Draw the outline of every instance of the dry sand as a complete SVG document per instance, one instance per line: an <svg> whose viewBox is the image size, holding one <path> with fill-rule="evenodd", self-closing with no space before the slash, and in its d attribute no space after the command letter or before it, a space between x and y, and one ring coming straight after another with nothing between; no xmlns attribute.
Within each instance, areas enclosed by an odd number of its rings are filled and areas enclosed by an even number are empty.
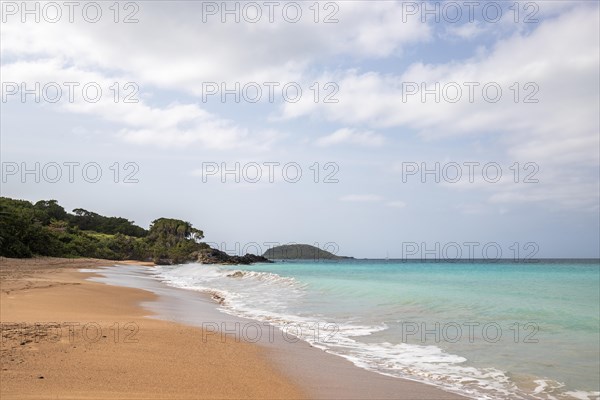
<svg viewBox="0 0 600 400"><path fill-rule="evenodd" d="M224 343L210 335L205 343L199 329L144 317L149 313L137 304L155 296L147 291L110 286L84 280L89 274L80 273L76 269L112 265L110 261L87 259L76 260L45 258L22 260L0 258L0 319L2 331L0 362L0 399L80 399L115 398L144 399L229 398L282 399L306 397L299 387L281 375L265 357L264 349L247 343L231 341Z"/></svg>

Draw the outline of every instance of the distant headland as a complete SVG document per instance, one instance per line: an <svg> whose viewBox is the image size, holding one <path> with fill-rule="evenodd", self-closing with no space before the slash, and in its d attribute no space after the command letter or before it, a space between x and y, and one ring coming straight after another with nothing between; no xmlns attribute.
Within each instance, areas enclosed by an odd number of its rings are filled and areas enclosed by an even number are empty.
<svg viewBox="0 0 600 400"><path fill-rule="evenodd" d="M351 259L354 257L339 256L311 245L305 244L291 244L287 245L282 245L271 248L265 252L262 256L271 260L330 260Z"/></svg>

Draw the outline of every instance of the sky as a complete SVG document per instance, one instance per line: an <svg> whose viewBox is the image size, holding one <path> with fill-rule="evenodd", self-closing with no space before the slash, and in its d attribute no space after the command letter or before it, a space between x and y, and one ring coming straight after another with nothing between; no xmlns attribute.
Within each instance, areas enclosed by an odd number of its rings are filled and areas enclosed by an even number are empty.
<svg viewBox="0 0 600 400"><path fill-rule="evenodd" d="M0 106L2 196L30 200L55 199L68 210L83 208L105 215L125 217L146 228L156 217L182 218L205 232L205 241L232 254L263 252L275 244L308 243L338 254L364 258L465 258L600 257L599 3L595 1L479 1L412 2L372 1L220 2L180 1L85 2L1 2L0 40L2 99Z"/></svg>

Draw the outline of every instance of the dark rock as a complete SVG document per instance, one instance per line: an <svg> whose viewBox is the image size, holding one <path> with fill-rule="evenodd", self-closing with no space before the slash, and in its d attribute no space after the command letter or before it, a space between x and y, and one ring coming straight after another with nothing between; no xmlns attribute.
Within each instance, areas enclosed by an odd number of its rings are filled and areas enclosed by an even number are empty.
<svg viewBox="0 0 600 400"><path fill-rule="evenodd" d="M247 254L243 256L231 256L224 252L213 248L207 248L194 253L192 254L196 257L196 261L205 264L222 264L235 265L242 264L246 265L258 262L272 262L264 257L251 254Z"/></svg>
<svg viewBox="0 0 600 400"><path fill-rule="evenodd" d="M212 293L212 299L219 303L219 304L223 304L225 302L225 298L216 293Z"/></svg>

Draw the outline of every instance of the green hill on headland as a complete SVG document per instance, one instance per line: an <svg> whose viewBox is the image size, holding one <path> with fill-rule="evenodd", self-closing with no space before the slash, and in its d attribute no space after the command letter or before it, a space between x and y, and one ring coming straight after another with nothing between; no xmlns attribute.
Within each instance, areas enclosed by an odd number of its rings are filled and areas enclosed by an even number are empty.
<svg viewBox="0 0 600 400"><path fill-rule="evenodd" d="M264 253L263 257L276 260L330 260L347 259L351 257L338 256L327 251L320 249L317 247L305 244L291 244L287 245L282 245L271 248Z"/></svg>
<svg viewBox="0 0 600 400"><path fill-rule="evenodd" d="M259 256L230 256L199 241L205 237L203 231L193 227L191 223L177 219L159 218L153 221L147 230L124 218L103 216L93 212L78 208L69 213L54 200L39 201L34 204L29 201L0 197L0 256L16 258L26 258L34 256L73 257L88 257L115 260L127 260L152 261L163 264L191 262L244 264L269 261Z"/></svg>

